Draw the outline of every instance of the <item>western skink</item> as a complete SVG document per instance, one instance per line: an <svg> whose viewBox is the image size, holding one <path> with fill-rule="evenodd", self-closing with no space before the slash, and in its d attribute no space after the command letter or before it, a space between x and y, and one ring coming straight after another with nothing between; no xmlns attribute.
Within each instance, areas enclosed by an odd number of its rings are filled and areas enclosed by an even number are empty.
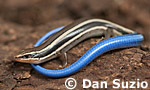
<svg viewBox="0 0 150 90"><path fill-rule="evenodd" d="M100 19L81 19L67 26L53 35L49 37L48 37L47 41L46 41L37 47L36 47L29 49L23 50L22 53L16 56L15 55L15 60L19 62L29 63L33 64L37 64L45 62L53 59L57 57L62 57L64 58L63 61L62 59L64 67L67 63L67 57L66 52L79 43L86 39L93 37L104 37L108 38L112 36L116 36L126 34L130 34L135 33L134 31L121 26L117 24L113 23L112 22Z"/></svg>
<svg viewBox="0 0 150 90"><path fill-rule="evenodd" d="M36 64L32 64L32 67L39 72L44 75L52 77L57 77L55 78L67 76L72 74L76 72L89 63L95 58L101 54L110 50L116 49L119 48L123 48L128 47L137 46L141 45L143 40L143 36L140 34L135 34L137 33L129 29L124 28L118 25L108 22L104 20L108 24L103 24L101 28L98 28L99 30L100 31L99 34L101 36L105 35L106 38L107 31L108 33L111 29L111 35L108 35L108 37L113 36L115 36L115 37L110 38L102 41L97 44L94 46L84 54L81 58L71 65L70 66L63 69L57 70L49 70L41 67L40 65ZM74 37L70 38L67 42L73 40L73 41L76 40L81 39L78 41L79 42L70 43L74 45L72 46L67 45L65 46L70 48L68 49L61 49L66 51L68 50L78 43L87 38L86 37L87 35L89 35L88 38L93 36L86 33L89 33L93 33L92 30L97 32L98 30L95 30L95 28L93 28L97 26L93 26L91 32L88 32L88 30L89 29L86 29L79 33L76 32L77 33L76 36L75 34L75 32L72 32L71 32L65 36L60 39L64 39L63 40L66 38L72 36L70 35L74 35ZM40 45L45 39L51 35L60 31L63 27L60 27L60 28L53 30L52 31L48 33L39 40L35 45L36 46ZM85 38L82 39L78 38L81 37L85 37ZM65 43L59 46L62 47ZM19 57L22 58L28 58L26 57ZM66 31L65 32L69 31L71 28ZM80 25L82 22L79 24L76 25ZM126 35L122 35L123 34L128 34ZM80 34L84 32L84 34ZM119 35L121 36L117 36L115 35ZM53 40L55 41L57 38ZM55 51L58 50L57 48ZM76 26L75 24L74 28ZM100 19L95 19L98 20ZM117 27L119 26L120 28ZM102 19L101 21L103 21ZM48 38L47 40L49 40ZM31 58L30 56L29 58ZM20 62L22 62L21 60ZM95 37L95 34L94 35Z"/></svg>

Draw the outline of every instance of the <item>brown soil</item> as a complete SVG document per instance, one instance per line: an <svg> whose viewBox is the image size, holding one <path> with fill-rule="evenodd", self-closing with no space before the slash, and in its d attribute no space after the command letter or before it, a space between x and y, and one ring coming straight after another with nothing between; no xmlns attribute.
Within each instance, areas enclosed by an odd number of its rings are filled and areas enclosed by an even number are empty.
<svg viewBox="0 0 150 90"><path fill-rule="evenodd" d="M150 27L150 0L88 0L77 0L73 1L69 0L15 0L1 0L0 3L0 50L0 90L34 90L57 90L55 89L65 90L66 88L64 84L67 77L56 79L44 76L35 71L29 64L25 64L21 63L13 62L11 57L15 54L22 49L27 48L31 48L39 38L49 31L55 28L65 25L69 24L75 20L86 17L94 17L106 19L132 29L136 31L145 35L145 40L143 48L138 47L122 49L114 50L101 55L81 70L73 75L69 76L76 79L78 84L75 90L82 90L82 79L86 78L91 80L102 81L108 81L108 89L112 89L112 81L115 79L120 79L126 81L130 81L138 79L141 81L146 81L150 84L150 52L148 51L150 43L149 33ZM98 38L93 38L79 44L68 52L68 56L69 64L70 65L77 60L89 49L94 45L102 40ZM55 61L42 64L45 68L52 69L58 67L59 62ZM149 87L146 89L150 89L150 85Z"/></svg>

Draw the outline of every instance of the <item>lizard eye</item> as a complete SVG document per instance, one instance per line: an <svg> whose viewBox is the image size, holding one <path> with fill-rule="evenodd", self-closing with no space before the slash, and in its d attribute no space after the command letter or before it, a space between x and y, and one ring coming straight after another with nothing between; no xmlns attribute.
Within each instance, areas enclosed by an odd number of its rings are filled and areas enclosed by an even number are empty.
<svg viewBox="0 0 150 90"><path fill-rule="evenodd" d="M18 57L14 57L17 58L25 58L23 59L27 58L31 58L35 56L31 54L27 54L27 55L20 56Z"/></svg>
<svg viewBox="0 0 150 90"><path fill-rule="evenodd" d="M31 56L29 55L24 55L24 58L29 58Z"/></svg>
<svg viewBox="0 0 150 90"><path fill-rule="evenodd" d="M31 54L26 54L28 55L24 55L23 58L31 58L35 56Z"/></svg>

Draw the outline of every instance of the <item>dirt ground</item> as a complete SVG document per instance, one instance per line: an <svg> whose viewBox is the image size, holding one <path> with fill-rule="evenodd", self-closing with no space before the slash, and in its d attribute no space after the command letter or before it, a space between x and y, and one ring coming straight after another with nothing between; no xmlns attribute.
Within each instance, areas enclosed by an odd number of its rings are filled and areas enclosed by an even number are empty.
<svg viewBox="0 0 150 90"><path fill-rule="evenodd" d="M78 84L75 90L82 90L82 80L85 78L92 80L101 81L108 81L108 89L112 89L112 81L115 79L119 79L125 81L130 81L140 79L140 81L146 81L150 84L150 54L149 50L150 40L149 36L150 34L150 0L73 0L25 0L1 0L0 3L0 65L0 90L55 90L59 89L62 90L66 90L65 84L65 80L69 77L75 78ZM60 26L67 25L76 20L85 17L93 17L106 19L134 30L140 33L144 34L145 38L144 46L143 48L137 47L122 49L114 50L101 55L81 70L73 75L67 77L61 78L56 79L44 76L40 74L33 69L30 64L27 64L15 62L12 61L12 56L19 52L21 50L25 48L31 48L36 42L39 38L49 31ZM98 38L93 38L79 44L68 52L68 60L69 65L70 65L80 58L84 53L94 45L102 40ZM54 61L42 64L42 66L49 69L53 69L57 67L59 63L54 60ZM146 89L150 89L150 86L149 87ZM88 88L90 90L93 88Z"/></svg>

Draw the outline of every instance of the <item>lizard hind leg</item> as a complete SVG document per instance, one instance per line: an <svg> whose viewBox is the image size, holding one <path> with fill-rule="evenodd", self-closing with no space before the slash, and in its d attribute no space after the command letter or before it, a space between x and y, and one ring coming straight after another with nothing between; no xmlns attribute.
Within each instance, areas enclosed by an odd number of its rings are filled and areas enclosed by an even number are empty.
<svg viewBox="0 0 150 90"><path fill-rule="evenodd" d="M113 28L107 28L104 32L104 38L107 39L111 37L122 35L122 33Z"/></svg>

